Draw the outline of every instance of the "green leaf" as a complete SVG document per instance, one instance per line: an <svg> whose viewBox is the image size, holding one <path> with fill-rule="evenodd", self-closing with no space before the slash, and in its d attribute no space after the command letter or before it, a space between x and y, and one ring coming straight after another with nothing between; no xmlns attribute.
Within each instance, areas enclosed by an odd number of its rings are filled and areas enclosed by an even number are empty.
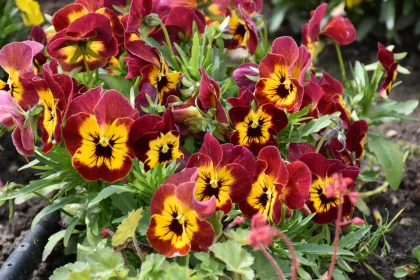
<svg viewBox="0 0 420 280"><path fill-rule="evenodd" d="M63 239L65 234L66 230L62 230L50 236L47 243L44 248L44 250L42 256L42 261L45 261L52 251L58 242L62 239Z"/></svg>
<svg viewBox="0 0 420 280"><path fill-rule="evenodd" d="M326 115L317 119L314 119L310 121L299 126L297 130L292 136L291 138L300 138L308 136L313 133L315 133L328 126L331 124L331 116L338 116L341 114L338 112L331 115Z"/></svg>
<svg viewBox="0 0 420 280"><path fill-rule="evenodd" d="M221 263L218 262L211 257L208 253L200 252L198 253L194 253L195 258L196 258L201 261L195 268L197 272L197 276L201 277L201 279L206 279L217 280L224 275L224 270L225 266Z"/></svg>
<svg viewBox="0 0 420 280"><path fill-rule="evenodd" d="M348 279L344 276L343 272L342 272L338 270L334 270L333 273L333 279L336 280L344 280Z"/></svg>
<svg viewBox="0 0 420 280"><path fill-rule="evenodd" d="M131 238L135 241L135 235L137 227L142 216L142 209L140 208L139 210L133 211L129 213L127 218L123 220L121 224L119 225L115 234L112 239L112 246L116 247L125 243L127 239Z"/></svg>
<svg viewBox="0 0 420 280"><path fill-rule="evenodd" d="M298 267L298 271L297 269L298 274L300 277L301 278L304 280L312 280L312 278L310 274L305 271L302 267Z"/></svg>
<svg viewBox="0 0 420 280"><path fill-rule="evenodd" d="M254 279L255 274L251 267L254 261L254 257L249 253L240 245L233 241L229 240L225 242L213 244L209 249L216 255L214 256L223 261L226 265L227 269L232 272L241 274L245 279Z"/></svg>
<svg viewBox="0 0 420 280"><path fill-rule="evenodd" d="M288 120L289 124L298 123L300 120L300 118L308 114L312 107L312 104L310 104L299 111L295 113L291 114L288 116Z"/></svg>
<svg viewBox="0 0 420 280"><path fill-rule="evenodd" d="M92 279L103 279L109 277L117 276L116 273L117 271L120 276L124 273L125 268L124 265L124 261L120 253L115 252L111 247L106 247L99 251L94 251L86 257L87 263L91 266L92 270Z"/></svg>
<svg viewBox="0 0 420 280"><path fill-rule="evenodd" d="M113 89L116 90L121 93L127 98L129 98L130 90L132 86L132 82L128 80L125 79L125 77L120 77L109 75L99 75L99 79L103 81L107 86L109 89Z"/></svg>
<svg viewBox="0 0 420 280"><path fill-rule="evenodd" d="M80 220L77 218L73 218L75 219L71 219L71 221L69 225L68 226L65 231L64 240L63 242L65 247L67 247L67 245L74 230L77 225L81 224Z"/></svg>
<svg viewBox="0 0 420 280"><path fill-rule="evenodd" d="M57 199L51 204L47 206L38 213L34 218L31 225L31 230L34 231L35 227L42 218L51 213L64 207L65 205L73 203L79 200L79 198L75 196L71 196L69 197L64 197Z"/></svg>
<svg viewBox="0 0 420 280"><path fill-rule="evenodd" d="M194 142L195 144L194 137L191 135L189 135L185 140L184 145L183 145L186 150L191 154L193 154L195 151L195 147Z"/></svg>
<svg viewBox="0 0 420 280"><path fill-rule="evenodd" d="M366 236L366 234L370 231L371 227L370 225L368 226L363 226L365 227L359 229L356 231L351 232L339 240L339 247L342 248L349 249L353 248L356 244L358 244L361 239Z"/></svg>
<svg viewBox="0 0 420 280"><path fill-rule="evenodd" d="M166 272L165 272L169 264L166 260L166 259L163 255L155 254L149 254L146 258L144 262L142 263L140 273L140 280L146 280L163 279L164 276Z"/></svg>
<svg viewBox="0 0 420 280"><path fill-rule="evenodd" d="M93 205L97 204L103 200L114 194L119 194L125 192L131 192L133 191L132 188L131 188L127 186L115 185L111 185L101 190L99 193L88 205L89 208L95 206Z"/></svg>
<svg viewBox="0 0 420 280"><path fill-rule="evenodd" d="M231 229L226 232L225 231L225 236L243 246L246 245L248 245L248 240L250 231L249 229L245 229L239 228L235 230L233 229Z"/></svg>
<svg viewBox="0 0 420 280"><path fill-rule="evenodd" d="M297 252L310 254L325 255L332 255L334 247L326 244L320 244L308 243L306 244L300 244L295 246L296 253ZM350 256L354 256L354 254L350 251L342 249L338 249L337 254L338 255Z"/></svg>
<svg viewBox="0 0 420 280"><path fill-rule="evenodd" d="M416 246L412 251L413 256L417 259L420 264L420 246Z"/></svg>
<svg viewBox="0 0 420 280"><path fill-rule="evenodd" d="M394 273L394 277L398 278L402 278L407 276L409 272L406 268L402 267L400 267L396 269Z"/></svg>
<svg viewBox="0 0 420 280"><path fill-rule="evenodd" d="M266 258L261 252L262 251L255 251L251 253L254 257L254 262L252 266L260 280L277 280L279 279L273 266L268 262ZM282 270L284 274L289 274L290 272L290 268L291 262L289 261L280 259L276 259L276 261L279 266Z"/></svg>
<svg viewBox="0 0 420 280"><path fill-rule="evenodd" d="M215 236L214 241L217 242L222 234L223 232L223 227L222 220L224 216L224 212L219 210L220 211L216 211L208 220L212 225L215 232Z"/></svg>
<svg viewBox="0 0 420 280"><path fill-rule="evenodd" d="M67 264L59 268L55 269L53 274L54 275L50 276L49 280L68 280L70 276L74 273L82 273L82 275L86 275L86 269L88 269L88 265L86 263L78 261L78 262ZM91 279L90 277L85 280Z"/></svg>
<svg viewBox="0 0 420 280"><path fill-rule="evenodd" d="M382 138L378 138L368 143L368 149L374 153L385 174L385 176L390 185L393 190L397 190L401 182L403 174L404 164L401 154L397 146L393 143Z"/></svg>

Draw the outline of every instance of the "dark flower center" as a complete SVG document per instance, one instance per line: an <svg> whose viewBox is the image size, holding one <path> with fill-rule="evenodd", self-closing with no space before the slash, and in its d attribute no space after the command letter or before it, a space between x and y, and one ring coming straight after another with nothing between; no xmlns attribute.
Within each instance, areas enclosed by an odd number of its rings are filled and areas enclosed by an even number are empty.
<svg viewBox="0 0 420 280"><path fill-rule="evenodd" d="M98 134L92 135L93 134L89 135L93 138L93 142L96 144L94 153L91 157L93 163L97 164L100 158L104 158L104 161L107 160L111 163L111 159L113 158L113 145L118 141L120 137L114 139L115 136L112 136L112 138L107 140L107 142L101 139L101 138Z"/></svg>
<svg viewBox="0 0 420 280"><path fill-rule="evenodd" d="M172 157L172 152L174 147L174 143L168 143L167 145L159 147L159 156L158 160L160 164L161 163L167 162L172 160L173 156Z"/></svg>
<svg viewBox="0 0 420 280"><path fill-rule="evenodd" d="M244 38L247 31L246 26L243 24L239 24L235 32L235 34L240 36L243 39Z"/></svg>
<svg viewBox="0 0 420 280"><path fill-rule="evenodd" d="M157 85L158 92L161 92L166 86L167 88L168 83L169 83L167 78L165 74L164 76L160 76L162 77L158 80Z"/></svg>

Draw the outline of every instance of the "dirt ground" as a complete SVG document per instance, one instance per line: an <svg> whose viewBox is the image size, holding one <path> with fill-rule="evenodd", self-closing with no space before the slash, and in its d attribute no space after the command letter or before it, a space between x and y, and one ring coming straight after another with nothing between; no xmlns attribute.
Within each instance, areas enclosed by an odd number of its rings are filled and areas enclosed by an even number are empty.
<svg viewBox="0 0 420 280"><path fill-rule="evenodd" d="M420 158L408 158L403 181L398 192L389 191L373 197L366 201L371 209L378 209L384 218L388 210L391 218L401 209L405 209L399 220L399 225L385 237L391 246L391 253L384 258L380 258L379 254L370 258L367 263L375 269L386 279L393 279L393 270L397 267L415 261L411 256L411 249L420 244ZM9 213L7 205L0 207L0 267L7 257L25 235L35 214L41 210L45 205L41 200L33 199L26 203L16 206L14 217L10 221L8 217ZM27 184L34 174L32 171L17 172L18 168L27 163L15 150L9 136L2 136L0 140L4 150L0 152L0 177L4 183L11 181ZM409 76L401 75L397 77L404 82L392 91L391 98L401 101L411 99L420 99L420 53L412 50L402 64L413 73ZM397 121L380 127L380 131L394 141L402 140L412 143L420 144L420 122ZM343 55L345 60L357 59L366 64L376 61L376 45L353 44L343 48ZM62 265L65 261L60 252L56 251L49 258L46 263L42 263L31 279L47 279L55 267ZM327 46L320 58L319 65L323 66L329 73L338 78L338 65L335 55L335 49L331 46ZM350 279L378 279L362 264L357 264L353 267L357 270ZM55 10L63 5L63 1L45 1L40 1L46 13L52 14ZM415 111L414 116L420 119L420 108ZM370 223L374 223L373 218L369 217ZM55 260L62 259L61 263ZM420 279L419 275L414 279ZM371 185L370 189L376 187Z"/></svg>

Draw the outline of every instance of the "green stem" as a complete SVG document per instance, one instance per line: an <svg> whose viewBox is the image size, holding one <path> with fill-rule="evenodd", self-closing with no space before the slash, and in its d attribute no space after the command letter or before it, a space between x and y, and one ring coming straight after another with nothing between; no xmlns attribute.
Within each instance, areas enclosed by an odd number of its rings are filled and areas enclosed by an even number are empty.
<svg viewBox="0 0 420 280"><path fill-rule="evenodd" d="M369 110L374 98L376 93L376 89L378 82L377 83L379 72L381 71L381 67L382 67L379 62L378 65L374 72L372 76L371 83L368 96L367 99L363 105L363 115L365 116L368 114Z"/></svg>
<svg viewBox="0 0 420 280"><path fill-rule="evenodd" d="M85 56L83 56L83 58L85 69L88 74L88 80L87 84L89 90L90 89L94 86L93 85L92 70L91 72L87 61L87 60Z"/></svg>
<svg viewBox="0 0 420 280"><path fill-rule="evenodd" d="M386 182L379 187L371 191L363 192L359 193L360 195L360 197L369 197L378 194L382 192L388 188L389 184L390 183Z"/></svg>
<svg viewBox="0 0 420 280"><path fill-rule="evenodd" d="M318 153L320 150L322 146L326 139L326 135L324 134L321 138L316 147L315 152L316 153Z"/></svg>
<svg viewBox="0 0 420 280"><path fill-rule="evenodd" d="M167 29L166 28L166 27L162 21L160 21L159 24L162 29L164 33L165 38L167 47L170 53L171 58L173 66L174 67L176 71L180 71L180 68L178 64L175 56L173 52L172 46Z"/></svg>
<svg viewBox="0 0 420 280"><path fill-rule="evenodd" d="M45 201L49 204L53 203L52 202L52 200L51 200L47 197L36 191L32 193L36 194L35 195L39 197ZM65 210L63 209L59 209L59 211L68 216L71 218L75 217L74 216Z"/></svg>
<svg viewBox="0 0 420 280"><path fill-rule="evenodd" d="M342 77L343 84L347 82L346 77L346 73L345 69L342 55L340 47L338 43L334 42L335 48L336 48L337 56L339 61L340 69Z"/></svg>
<svg viewBox="0 0 420 280"><path fill-rule="evenodd" d="M264 17L263 23L264 27L263 25L263 31L264 37L263 35L264 41L264 53L267 53L269 51L268 48L269 45L268 40L268 27L266 19Z"/></svg>

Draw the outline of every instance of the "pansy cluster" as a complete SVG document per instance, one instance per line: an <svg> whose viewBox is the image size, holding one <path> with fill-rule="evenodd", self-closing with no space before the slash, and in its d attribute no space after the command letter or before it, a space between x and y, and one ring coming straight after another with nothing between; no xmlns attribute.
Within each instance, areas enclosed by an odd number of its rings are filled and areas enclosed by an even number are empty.
<svg viewBox="0 0 420 280"><path fill-rule="evenodd" d="M11 130L15 147L24 157L31 157L38 153L49 153L56 146L65 147L76 171L86 180L123 185L133 174L133 165L139 163L146 173L176 160L177 171L160 185L149 202L151 216L146 235L148 243L154 250L168 257L187 255L191 251L207 251L217 239L213 225L207 220L217 212L226 216L237 210L250 221L255 214L261 214L267 222L276 225L299 211L305 214L315 213L311 221L320 224L335 222L341 206L343 219L351 220L355 201L346 196L331 193L328 188L340 178L351 178L346 190L349 194L354 193L368 130L367 122L354 117L351 107L345 101L343 83L326 72L317 71L316 59L326 41L345 46L356 39L355 27L343 16L333 17L323 26L327 4L320 5L303 28L303 44L299 46L292 37L278 37L269 48L262 35L260 16L262 0L199 1L189 0L172 1L160 0L77 0L54 13L49 28L34 27L28 41L11 43L0 50L0 64L9 77L0 83L0 123ZM385 80L378 90L380 95L387 96L395 79L398 62L394 61L393 53L380 44L378 58L386 74ZM291 138L294 131L322 119L331 119L329 124L298 139ZM112 84L106 77L116 78Z"/></svg>

